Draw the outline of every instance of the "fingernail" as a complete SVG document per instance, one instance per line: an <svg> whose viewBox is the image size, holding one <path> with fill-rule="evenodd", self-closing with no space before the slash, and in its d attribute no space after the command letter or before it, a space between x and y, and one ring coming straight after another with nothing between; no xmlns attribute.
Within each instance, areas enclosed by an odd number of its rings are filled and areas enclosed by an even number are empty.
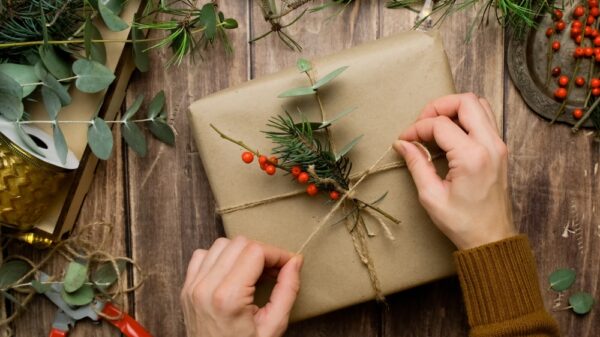
<svg viewBox="0 0 600 337"><path fill-rule="evenodd" d="M303 265L304 260L302 255L298 255L294 258L296 259L295 264L295 268L299 273Z"/></svg>
<svg viewBox="0 0 600 337"><path fill-rule="evenodd" d="M404 155L406 152L406 144L407 142L403 140L397 140L394 145L395 145L396 150L402 155Z"/></svg>

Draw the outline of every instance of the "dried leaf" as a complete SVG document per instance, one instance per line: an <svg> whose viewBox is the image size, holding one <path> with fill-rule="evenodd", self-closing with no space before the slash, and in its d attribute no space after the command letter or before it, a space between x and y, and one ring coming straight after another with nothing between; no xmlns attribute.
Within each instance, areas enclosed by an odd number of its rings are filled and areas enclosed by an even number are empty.
<svg viewBox="0 0 600 337"><path fill-rule="evenodd" d="M53 127L53 133L54 143L58 157L62 164L65 164L66 162L68 152L68 148L64 135L61 130L58 124L54 124Z"/></svg>
<svg viewBox="0 0 600 337"><path fill-rule="evenodd" d="M44 65L52 75L59 79L67 78L71 76L71 70L68 65L63 58L58 55L55 49L52 45L41 45L38 50L39 50L39 54Z"/></svg>
<svg viewBox="0 0 600 337"><path fill-rule="evenodd" d="M300 87L296 88L290 89L278 95L279 98L292 97L298 96L311 95L315 93L314 89L310 87Z"/></svg>
<svg viewBox="0 0 600 337"><path fill-rule="evenodd" d="M158 119L150 123L149 129L154 136L162 142L172 146L175 142L175 136L173 131L171 127L164 121L160 119Z"/></svg>
<svg viewBox="0 0 600 337"><path fill-rule="evenodd" d="M119 275L124 271L126 266L126 261L120 260L116 262L119 271L116 271L112 263L104 263L99 266L95 271L92 276L92 282L99 288L105 290L115 283L118 279L117 275Z"/></svg>
<svg viewBox="0 0 600 337"><path fill-rule="evenodd" d="M165 104L165 95L163 90L162 90L158 93L157 93L150 103L148 108L147 115L148 118L151 119L157 118L159 115L163 110L162 110Z"/></svg>
<svg viewBox="0 0 600 337"><path fill-rule="evenodd" d="M105 24L110 30L115 32L124 30L129 27L125 21L124 21L116 14L101 1L98 1L98 9L103 20Z"/></svg>
<svg viewBox="0 0 600 337"><path fill-rule="evenodd" d="M553 290L560 292L569 289L573 284L576 278L576 272L571 269L558 269L551 273L548 278L550 286Z"/></svg>
<svg viewBox="0 0 600 337"><path fill-rule="evenodd" d="M348 68L348 66L343 66L331 72L320 79L316 82L314 84L312 87L315 90L325 85L335 78Z"/></svg>
<svg viewBox="0 0 600 337"><path fill-rule="evenodd" d="M122 135L125 141L131 148L135 152L139 155L143 157L147 154L147 147L146 140L144 135L140 129L135 123L131 122L124 122L121 127Z"/></svg>
<svg viewBox="0 0 600 337"><path fill-rule="evenodd" d="M43 102L48 115L51 120L56 120L59 112L62 106L60 99L56 93L53 90L46 86L42 86L41 91Z"/></svg>
<svg viewBox="0 0 600 337"><path fill-rule="evenodd" d="M3 264L0 268L0 288L4 289L12 285L20 279L31 270L31 266L23 260L12 260Z"/></svg>
<svg viewBox="0 0 600 337"><path fill-rule="evenodd" d="M307 72L311 70L312 68L311 62L303 58L299 58L297 62L297 68L298 68L300 72Z"/></svg>
<svg viewBox="0 0 600 337"><path fill-rule="evenodd" d="M76 86L80 91L88 93L95 93L104 90L112 83L116 76L105 66L97 62L84 59L79 59L72 64L73 72L77 75Z"/></svg>
<svg viewBox="0 0 600 337"><path fill-rule="evenodd" d="M73 261L74 262L70 262L67 268L63 283L64 290L68 293L72 293L76 291L82 287L87 280L88 266L87 264L77 262Z"/></svg>
<svg viewBox="0 0 600 337"><path fill-rule="evenodd" d="M99 159L106 160L110 157L112 150L113 144L113 140L112 133L106 122L102 119L98 117L94 117L93 121L88 130L88 143L92 151Z"/></svg>
<svg viewBox="0 0 600 337"><path fill-rule="evenodd" d="M591 310L595 301L593 297L589 293L583 292L579 292L570 296L568 300L572 310L576 313L581 315L586 314Z"/></svg>
<svg viewBox="0 0 600 337"><path fill-rule="evenodd" d="M7 63L0 63L0 71L14 80L21 86L22 93L21 98L25 97L32 93L36 89L37 85L24 85L27 84L33 84L38 82L39 80L35 73L34 66L21 64Z"/></svg>
<svg viewBox="0 0 600 337"><path fill-rule="evenodd" d="M360 135L354 139L342 148L335 156L335 160L336 162L338 161L345 155L362 139L363 135Z"/></svg>
<svg viewBox="0 0 600 337"><path fill-rule="evenodd" d="M94 293L93 288L89 285L85 284L77 290L71 293L66 292L64 287L61 292L61 296L64 301L71 306L81 306L86 305L92 302L94 298Z"/></svg>

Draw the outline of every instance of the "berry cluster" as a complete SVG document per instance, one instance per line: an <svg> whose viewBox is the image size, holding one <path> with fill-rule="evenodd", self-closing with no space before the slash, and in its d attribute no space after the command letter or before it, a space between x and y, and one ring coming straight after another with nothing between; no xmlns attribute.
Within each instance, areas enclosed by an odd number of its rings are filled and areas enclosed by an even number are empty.
<svg viewBox="0 0 600 337"><path fill-rule="evenodd" d="M597 28L597 20L600 15L598 0L587 0L587 6L579 5L574 7L572 11L572 21L570 24L570 37L576 45L573 56L576 61L576 65L573 76L573 84L570 78L565 74L561 74L561 68L557 66L550 71L550 74L557 79L558 88L554 89L554 97L563 103L568 97L570 92L574 85L579 88L587 87L588 96L600 97L600 78L591 77L592 71L590 71L590 76L586 81L586 78L577 74L579 62L584 59L589 59L592 63L596 62L600 63L600 32ZM553 27L547 28L545 34L551 42L549 44L549 54L553 52L558 52L561 48L561 42L552 38L560 34L567 28L567 24L563 18L563 11L559 9L554 9L552 13L553 23ZM585 107L572 110L573 119L582 119ZM549 60L553 59L550 55Z"/></svg>
<svg viewBox="0 0 600 337"><path fill-rule="evenodd" d="M293 166L288 170L287 168L279 166L280 168L289 172L299 184L308 184L306 191L308 195L313 196L318 195L319 190L316 184L310 181L311 179L310 175L299 166ZM278 158L274 156L268 158L263 155L259 155L258 162L261 169L269 175L275 175L278 165ZM241 159L244 163L249 164L253 162L255 155L253 152L247 151L242 153ZM335 190L328 191L330 199L337 200L340 198L340 193Z"/></svg>

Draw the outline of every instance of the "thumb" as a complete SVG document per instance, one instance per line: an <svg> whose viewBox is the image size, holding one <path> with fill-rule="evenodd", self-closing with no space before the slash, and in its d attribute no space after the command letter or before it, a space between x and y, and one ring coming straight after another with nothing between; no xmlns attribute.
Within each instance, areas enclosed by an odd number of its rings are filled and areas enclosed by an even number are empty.
<svg viewBox="0 0 600 337"><path fill-rule="evenodd" d="M260 309L256 317L260 319L257 323L257 328L259 332L258 336L281 336L287 327L290 313L300 288L300 273L303 263L303 256L297 255L288 261L281 269L277 278L277 281L272 291L269 301L264 307Z"/></svg>
<svg viewBox="0 0 600 337"><path fill-rule="evenodd" d="M441 178L437 175L435 167L427 155L414 144L403 140L396 140L393 146L397 153L403 157L416 185L418 191L421 196L434 194L444 188Z"/></svg>

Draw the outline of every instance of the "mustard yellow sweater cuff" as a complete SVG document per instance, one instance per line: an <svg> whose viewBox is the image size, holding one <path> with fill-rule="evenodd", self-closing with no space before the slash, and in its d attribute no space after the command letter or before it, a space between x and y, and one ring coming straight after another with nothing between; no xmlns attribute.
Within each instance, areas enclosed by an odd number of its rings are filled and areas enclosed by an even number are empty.
<svg viewBox="0 0 600 337"><path fill-rule="evenodd" d="M454 256L466 306L469 323L473 327L503 322L544 310L544 305L541 297L534 258L527 237L523 235L519 235L472 249L454 252Z"/></svg>

